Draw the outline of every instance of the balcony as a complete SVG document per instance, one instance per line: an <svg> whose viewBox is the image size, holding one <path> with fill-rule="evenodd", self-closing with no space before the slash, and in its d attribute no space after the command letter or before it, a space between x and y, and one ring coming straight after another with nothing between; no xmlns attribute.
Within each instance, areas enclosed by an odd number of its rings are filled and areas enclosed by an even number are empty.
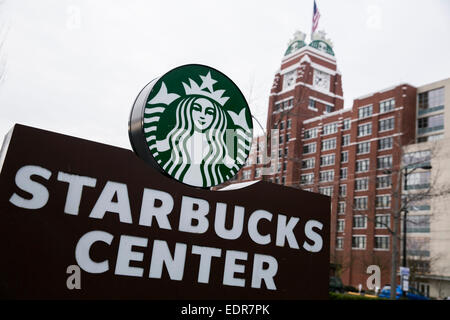
<svg viewBox="0 0 450 320"><path fill-rule="evenodd" d="M444 105L439 105L441 106L436 106L431 108L423 109L419 109L418 114L419 116L435 112L444 109Z"/></svg>
<svg viewBox="0 0 450 320"><path fill-rule="evenodd" d="M444 125L440 125L438 126L423 128L419 128L418 130L418 134L424 134L436 131L440 131L444 129Z"/></svg>

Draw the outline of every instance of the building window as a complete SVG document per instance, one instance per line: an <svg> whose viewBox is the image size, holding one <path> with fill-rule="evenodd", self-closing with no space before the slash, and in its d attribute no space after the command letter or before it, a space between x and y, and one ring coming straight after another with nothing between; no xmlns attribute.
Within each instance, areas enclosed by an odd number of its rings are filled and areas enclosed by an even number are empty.
<svg viewBox="0 0 450 320"><path fill-rule="evenodd" d="M343 201L339 202L338 203L338 214L345 214L345 211L346 203Z"/></svg>
<svg viewBox="0 0 450 320"><path fill-rule="evenodd" d="M369 178L367 177L363 178L359 178L355 180L355 191L363 191L368 190Z"/></svg>
<svg viewBox="0 0 450 320"><path fill-rule="evenodd" d="M378 157L377 159L377 169L388 169L392 167L392 155L389 155L387 156Z"/></svg>
<svg viewBox="0 0 450 320"><path fill-rule="evenodd" d="M345 152L341 152L341 163L347 163L348 161L348 151L343 151Z"/></svg>
<svg viewBox="0 0 450 320"><path fill-rule="evenodd" d="M314 129L309 129L304 131L304 137L305 141L307 139L316 138L318 133L318 129L316 128L312 128Z"/></svg>
<svg viewBox="0 0 450 320"><path fill-rule="evenodd" d="M357 154L365 154L370 152L370 142L362 142L357 144Z"/></svg>
<svg viewBox="0 0 450 320"><path fill-rule="evenodd" d="M385 113L391 111L395 108L395 99L391 99L380 102L380 113Z"/></svg>
<svg viewBox="0 0 450 320"><path fill-rule="evenodd" d="M316 152L316 143L311 143L309 144L305 144L303 147L303 154L307 154Z"/></svg>
<svg viewBox="0 0 450 320"><path fill-rule="evenodd" d="M353 217L353 229L366 229L367 227L367 216L360 215L356 215L354 216Z"/></svg>
<svg viewBox="0 0 450 320"><path fill-rule="evenodd" d="M326 171L320 171L319 181L322 182L329 182L334 180L334 170L328 170Z"/></svg>
<svg viewBox="0 0 450 320"><path fill-rule="evenodd" d="M282 181L281 179L282 185L285 185L286 179L286 177L284 176L282 176Z"/></svg>
<svg viewBox="0 0 450 320"><path fill-rule="evenodd" d="M418 99L419 115L444 109L444 87L435 89L425 92L419 94Z"/></svg>
<svg viewBox="0 0 450 320"><path fill-rule="evenodd" d="M330 113L334 111L334 106L332 105L325 105L325 113Z"/></svg>
<svg viewBox="0 0 450 320"><path fill-rule="evenodd" d="M354 206L355 210L367 210L368 206L368 197L366 196L362 197L355 197L354 200Z"/></svg>
<svg viewBox="0 0 450 320"><path fill-rule="evenodd" d="M372 123L367 123L359 125L358 124L358 129L357 136L360 137L367 136L372 134Z"/></svg>
<svg viewBox="0 0 450 320"><path fill-rule="evenodd" d="M393 137L386 137L388 138L383 138L379 140L378 141L378 149L379 151L383 150L392 149L393 141Z"/></svg>
<svg viewBox="0 0 450 320"><path fill-rule="evenodd" d="M337 123L330 123L332 124L327 124L323 126L323 130L322 135L326 135L336 133L338 128Z"/></svg>
<svg viewBox="0 0 450 320"><path fill-rule="evenodd" d="M393 117L391 118L383 119L379 120L379 132L389 131L390 130L394 129L394 119Z"/></svg>
<svg viewBox="0 0 450 320"><path fill-rule="evenodd" d="M284 137L285 136L281 135L279 137L279 144L283 144L284 142Z"/></svg>
<svg viewBox="0 0 450 320"><path fill-rule="evenodd" d="M314 168L315 164L315 158L306 158L308 159L303 159L302 162L302 169L307 169Z"/></svg>
<svg viewBox="0 0 450 320"><path fill-rule="evenodd" d="M348 168L346 167L342 168L340 170L340 179L345 180L343 179L347 179L348 172Z"/></svg>
<svg viewBox="0 0 450 320"><path fill-rule="evenodd" d="M392 184L392 179L391 175L384 175L382 176L377 176L376 179L376 188L379 189L390 188Z"/></svg>
<svg viewBox="0 0 450 320"><path fill-rule="evenodd" d="M350 143L350 136L349 134L347 135L343 135L342 138L342 146L348 146Z"/></svg>
<svg viewBox="0 0 450 320"><path fill-rule="evenodd" d="M342 237L337 237L336 240L336 249L338 250L342 250L344 246L344 238Z"/></svg>
<svg viewBox="0 0 450 320"><path fill-rule="evenodd" d="M316 105L316 101L312 99L309 99L308 108L309 109L316 111L317 111Z"/></svg>
<svg viewBox="0 0 450 320"><path fill-rule="evenodd" d="M425 171L421 172L415 172L407 175L407 186L408 190L411 189L424 189L430 187L431 173L430 171ZM405 187L404 185L404 190L406 190Z"/></svg>
<svg viewBox="0 0 450 320"><path fill-rule="evenodd" d="M320 166L325 166L334 165L335 163L335 154L329 154L320 157Z"/></svg>
<svg viewBox="0 0 450 320"><path fill-rule="evenodd" d="M287 122L287 128L290 129L291 127L291 121L292 123L291 119L288 119Z"/></svg>
<svg viewBox="0 0 450 320"><path fill-rule="evenodd" d="M244 170L243 173L242 179L245 180L250 179L251 174L251 170Z"/></svg>
<svg viewBox="0 0 450 320"><path fill-rule="evenodd" d="M377 195L376 198L376 208L379 209L383 209L390 208L391 206L391 196L389 195Z"/></svg>
<svg viewBox="0 0 450 320"><path fill-rule="evenodd" d="M430 231L430 216L428 215L408 215L407 224L407 233L429 233Z"/></svg>
<svg viewBox="0 0 450 320"><path fill-rule="evenodd" d="M284 74L283 79L283 90L287 90L291 89L295 87L296 75L296 70L294 70Z"/></svg>
<svg viewBox="0 0 450 320"><path fill-rule="evenodd" d="M280 180L279 181L279 177L275 177L275 183L278 184L279 184Z"/></svg>
<svg viewBox="0 0 450 320"><path fill-rule="evenodd" d="M345 226L345 220L343 219L338 219L337 222L337 232L344 232Z"/></svg>
<svg viewBox="0 0 450 320"><path fill-rule="evenodd" d="M370 106L365 106L358 109L358 118L361 119L366 118L372 115L373 109L372 105L368 105Z"/></svg>
<svg viewBox="0 0 450 320"><path fill-rule="evenodd" d="M289 141L290 139L290 132L286 133L286 141Z"/></svg>
<svg viewBox="0 0 450 320"><path fill-rule="evenodd" d="M357 160L356 163L356 172L365 172L369 171L369 159L364 159L362 160Z"/></svg>
<svg viewBox="0 0 450 320"><path fill-rule="evenodd" d="M344 197L346 196L347 190L347 185L343 184L345 185L340 185L339 188L339 196Z"/></svg>
<svg viewBox="0 0 450 320"><path fill-rule="evenodd" d="M333 187L331 186L327 186L329 187L320 187L319 189L319 193L325 195L329 196L331 197L333 193Z"/></svg>
<svg viewBox="0 0 450 320"><path fill-rule="evenodd" d="M285 147L284 152L284 156L286 156L287 158L288 154L288 147Z"/></svg>
<svg viewBox="0 0 450 320"><path fill-rule="evenodd" d="M385 229L390 228L390 215L388 214L382 214L378 215L378 213L375 217L375 228L378 229Z"/></svg>
<svg viewBox="0 0 450 320"><path fill-rule="evenodd" d="M351 121L350 120L352 119L348 118L346 119L344 119L343 122L342 130L349 130L351 125Z"/></svg>
<svg viewBox="0 0 450 320"><path fill-rule="evenodd" d="M287 161L284 161L283 164L283 171L286 171L287 169Z"/></svg>
<svg viewBox="0 0 450 320"><path fill-rule="evenodd" d="M261 176L261 168L256 168L255 171L255 178L257 178Z"/></svg>
<svg viewBox="0 0 450 320"><path fill-rule="evenodd" d="M280 131L283 130L284 130L284 121L281 121L279 127Z"/></svg>
<svg viewBox="0 0 450 320"><path fill-rule="evenodd" d="M374 243L374 249L383 250L389 250L389 236L375 236Z"/></svg>
<svg viewBox="0 0 450 320"><path fill-rule="evenodd" d="M301 184L310 184L314 183L314 173L309 173L307 174L302 174L301 177Z"/></svg>
<svg viewBox="0 0 450 320"><path fill-rule="evenodd" d="M352 236L352 249L359 249L363 250L366 249L366 236L364 235L358 235L356 236Z"/></svg>
<svg viewBox="0 0 450 320"><path fill-rule="evenodd" d="M412 152L404 154L403 157L403 164L413 168L417 166L418 167L420 167L426 165L430 165L431 157L431 151L429 150L424 150L422 151Z"/></svg>
<svg viewBox="0 0 450 320"><path fill-rule="evenodd" d="M332 150L336 148L336 138L330 138L332 139L327 139L322 141L321 144L321 150L323 151Z"/></svg>
<svg viewBox="0 0 450 320"><path fill-rule="evenodd" d="M423 134L441 130L445 129L444 128L444 114L440 114L436 115L418 119L418 132L419 134Z"/></svg>

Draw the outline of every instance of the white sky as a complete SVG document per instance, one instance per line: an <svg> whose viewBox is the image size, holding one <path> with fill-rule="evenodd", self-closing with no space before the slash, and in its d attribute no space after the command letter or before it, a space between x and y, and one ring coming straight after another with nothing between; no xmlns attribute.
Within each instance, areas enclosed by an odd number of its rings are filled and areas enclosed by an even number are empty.
<svg viewBox="0 0 450 320"><path fill-rule="evenodd" d="M201 63L218 69L230 77L246 95L254 115L265 125L268 98L274 75L280 64L289 40L297 29L310 34L313 0L280 0L276 1L222 0L159 1L139 0L4 0L0 2L0 35L6 41L0 52L0 68L6 62L6 76L0 84L0 136L5 134L15 122L131 149L128 138L128 120L131 107L138 93L149 81L182 64ZM321 14L319 30L324 29L333 42L339 70L342 71L345 106L350 107L354 98L375 91L404 82L417 86L450 77L450 0L385 0L316 0Z"/></svg>

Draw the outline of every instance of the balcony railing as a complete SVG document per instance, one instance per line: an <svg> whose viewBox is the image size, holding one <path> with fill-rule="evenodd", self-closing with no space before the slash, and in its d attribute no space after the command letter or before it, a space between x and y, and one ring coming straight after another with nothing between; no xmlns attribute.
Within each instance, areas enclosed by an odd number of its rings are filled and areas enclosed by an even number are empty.
<svg viewBox="0 0 450 320"><path fill-rule="evenodd" d="M437 111L442 110L444 109L444 105L440 105L442 106L436 106L431 108L423 109L419 109L418 114L420 116L426 114L432 113Z"/></svg>

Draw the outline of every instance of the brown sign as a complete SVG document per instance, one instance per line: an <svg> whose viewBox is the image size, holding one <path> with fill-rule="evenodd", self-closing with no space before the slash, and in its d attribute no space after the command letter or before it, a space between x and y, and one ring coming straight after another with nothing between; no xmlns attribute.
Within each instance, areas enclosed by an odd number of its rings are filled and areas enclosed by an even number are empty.
<svg viewBox="0 0 450 320"><path fill-rule="evenodd" d="M229 191L213 191L187 186L159 173L128 150L16 124L5 140L0 158L0 294L2 298L63 299L322 299L328 298L330 197L260 181L244 189Z"/></svg>

